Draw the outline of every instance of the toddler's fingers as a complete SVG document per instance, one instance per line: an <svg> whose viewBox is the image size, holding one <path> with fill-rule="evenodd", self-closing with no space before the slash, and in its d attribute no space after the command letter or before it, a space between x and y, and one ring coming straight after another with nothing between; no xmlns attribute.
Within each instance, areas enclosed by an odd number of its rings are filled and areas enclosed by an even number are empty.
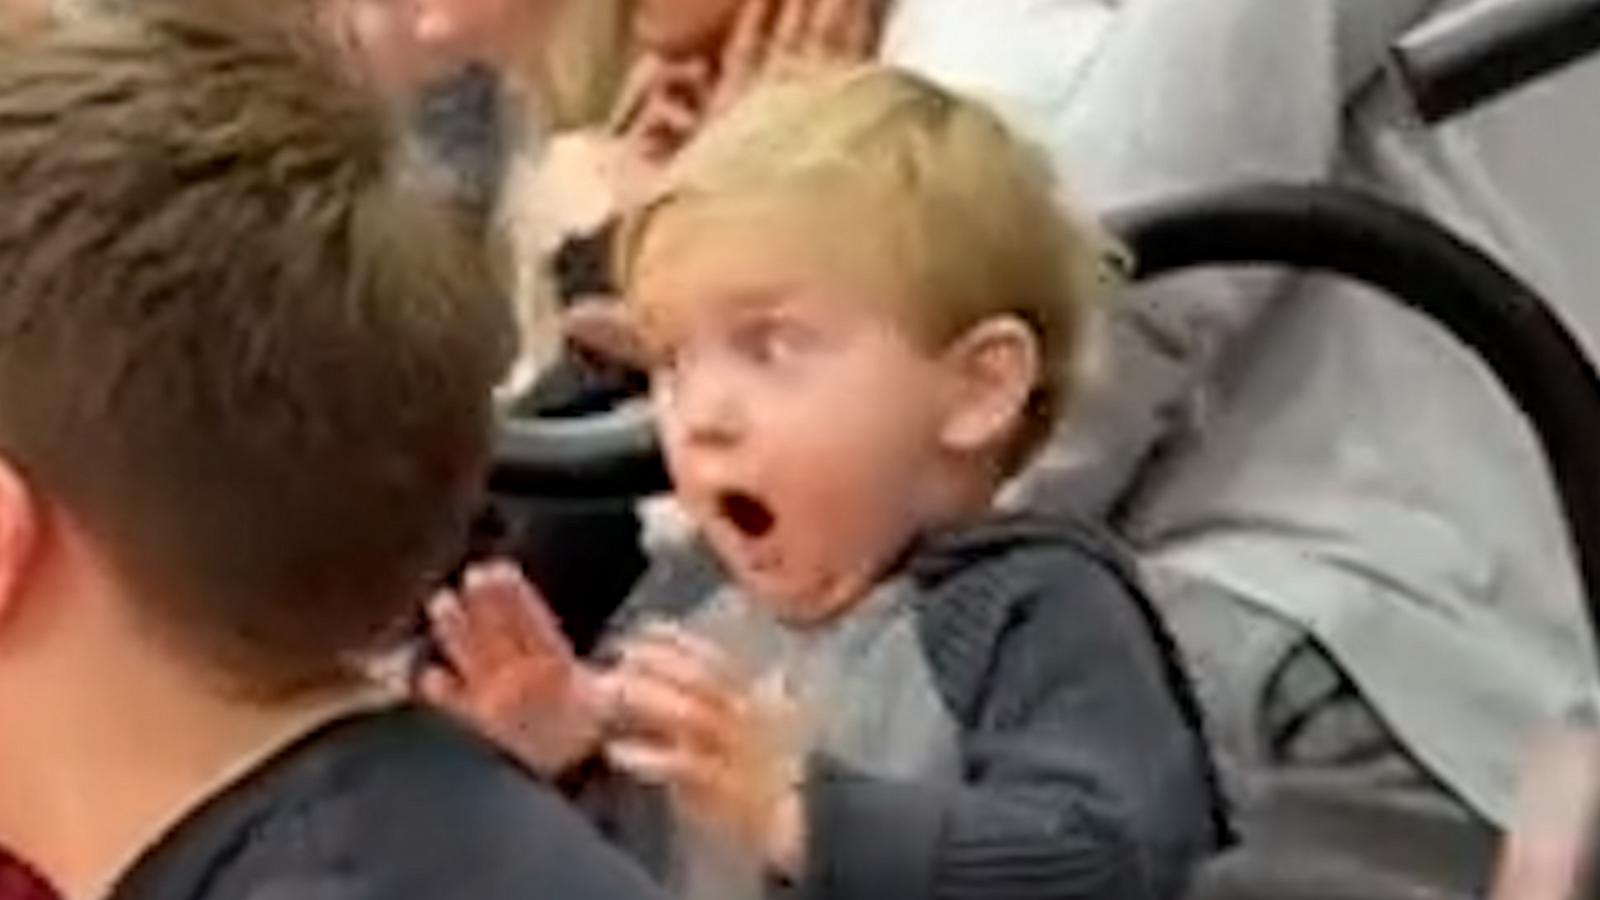
<svg viewBox="0 0 1600 900"><path fill-rule="evenodd" d="M427 606L431 634L449 665L467 682L477 682L488 678L493 670L479 646L460 598L453 592L446 590L436 593Z"/></svg>
<svg viewBox="0 0 1600 900"><path fill-rule="evenodd" d="M709 706L732 713L743 698L744 687L730 678L725 671L714 668L670 645L645 641L630 644L624 647L615 670L620 678L660 682Z"/></svg>
<svg viewBox="0 0 1600 900"><path fill-rule="evenodd" d="M467 705L459 678L441 666L429 665L416 680L416 690L423 700L448 711L460 713L466 711Z"/></svg>
<svg viewBox="0 0 1600 900"><path fill-rule="evenodd" d="M475 567L464 574L462 586L458 592L440 592L429 605L430 617L434 624L434 632L448 660L465 679L472 681L491 675L519 656L520 652L515 642L502 628L491 607L495 604L494 589L488 586L479 570Z"/></svg>
<svg viewBox="0 0 1600 900"><path fill-rule="evenodd" d="M654 735L676 746L692 747L720 754L738 726L736 707L725 695L689 690L657 677L624 673L617 675L613 727L621 733L632 735Z"/></svg>
<svg viewBox="0 0 1600 900"><path fill-rule="evenodd" d="M743 684L739 669L732 656L713 641L672 622L652 622L644 624L621 645L625 655L630 649L651 650L678 656L701 671L710 679L730 686Z"/></svg>
<svg viewBox="0 0 1600 900"><path fill-rule="evenodd" d="M471 568L465 576L466 613L493 642L494 649L504 654L503 663L525 656L570 656L570 645L543 597L513 562L496 561Z"/></svg>
<svg viewBox="0 0 1600 900"><path fill-rule="evenodd" d="M574 697L593 717L602 728L612 729L620 719L621 701L621 678L616 673L582 665L577 671L577 678L574 684Z"/></svg>
<svg viewBox="0 0 1600 900"><path fill-rule="evenodd" d="M683 779L693 767L688 755L680 750L657 742L633 739L609 741L605 746L604 752L607 762L617 769L644 783L661 786L672 785Z"/></svg>

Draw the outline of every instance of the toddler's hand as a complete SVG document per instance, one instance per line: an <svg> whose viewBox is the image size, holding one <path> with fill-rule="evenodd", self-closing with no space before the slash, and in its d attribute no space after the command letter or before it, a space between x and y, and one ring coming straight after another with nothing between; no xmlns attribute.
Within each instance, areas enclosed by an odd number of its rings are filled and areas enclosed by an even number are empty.
<svg viewBox="0 0 1600 900"><path fill-rule="evenodd" d="M544 601L513 564L495 563L471 568L465 576L461 595L442 591L429 606L432 631L451 667L433 665L421 674L418 686L423 697L475 726L541 776L554 777L596 751L608 706L601 678L579 661Z"/></svg>
<svg viewBox="0 0 1600 900"><path fill-rule="evenodd" d="M804 820L800 787L804 764L792 740L794 712L776 691L758 691L741 678L726 655L709 643L673 626L650 626L623 644L615 673L617 714L621 736L607 743L606 756L614 766L645 782L665 786L684 820L728 842L749 846L776 872L793 878L802 864Z"/></svg>

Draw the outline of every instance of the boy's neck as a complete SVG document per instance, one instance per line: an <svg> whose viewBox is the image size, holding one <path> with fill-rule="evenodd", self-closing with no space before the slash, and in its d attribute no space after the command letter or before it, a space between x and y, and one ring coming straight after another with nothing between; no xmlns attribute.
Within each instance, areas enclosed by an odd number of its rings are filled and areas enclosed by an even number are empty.
<svg viewBox="0 0 1600 900"><path fill-rule="evenodd" d="M208 798L300 736L331 719L376 702L375 691L364 685L345 686L275 704L251 704L202 689L189 670L163 662L127 667L99 684L84 684L83 673L41 673L23 683L39 686L25 697L0 694L0 841L46 875L66 900L86 900L106 896L120 875L168 830Z"/></svg>

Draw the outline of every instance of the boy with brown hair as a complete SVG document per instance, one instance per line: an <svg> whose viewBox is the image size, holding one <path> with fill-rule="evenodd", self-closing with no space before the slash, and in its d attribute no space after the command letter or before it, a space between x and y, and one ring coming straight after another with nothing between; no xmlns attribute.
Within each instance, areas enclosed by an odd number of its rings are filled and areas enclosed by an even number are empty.
<svg viewBox="0 0 1600 900"><path fill-rule="evenodd" d="M62 29L0 55L0 619L0 842L39 868L67 898L375 898L650 897L651 889L559 802L490 749L429 712L395 704L362 676L367 655L380 649L454 558L482 476L491 424L491 389L507 360L510 323L487 278L484 256L395 161L385 116L283 27L224 12L168 8Z"/></svg>
<svg viewBox="0 0 1600 900"><path fill-rule="evenodd" d="M622 842L690 896L723 899L771 893L844 899L1040 897L1080 900L1161 900L1181 895L1189 869L1223 838L1195 709L1126 559L1110 538L1081 522L998 511L995 492L1032 454L1084 377L1111 251L1095 229L1061 215L1046 165L982 107L902 72L869 69L761 87L708 127L669 167L658 198L623 227L620 268L628 306L638 321L673 490L706 550L682 568L657 568L621 614L615 666L580 666L513 571L489 568L435 604L436 628L455 669L425 673L424 691L500 738L536 770L563 775L595 753L633 780L590 789L598 815Z"/></svg>

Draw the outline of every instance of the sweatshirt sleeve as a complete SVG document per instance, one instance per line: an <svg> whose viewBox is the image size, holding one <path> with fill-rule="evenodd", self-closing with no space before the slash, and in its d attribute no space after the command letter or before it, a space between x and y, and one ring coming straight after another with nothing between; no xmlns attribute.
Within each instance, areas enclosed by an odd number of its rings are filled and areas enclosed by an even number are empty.
<svg viewBox="0 0 1600 900"><path fill-rule="evenodd" d="M1183 718L1147 625L1121 581L1090 563L1039 573L1038 585L1054 585L1017 605L1019 612L992 648L967 648L993 661L963 742L963 782L955 787L875 779L828 760L817 760L807 787L809 852L803 895L841 900L928 897L944 900L1138 900L1176 896L1189 867L1214 845L1213 798L1197 730ZM983 641L982 628L955 640Z"/></svg>

